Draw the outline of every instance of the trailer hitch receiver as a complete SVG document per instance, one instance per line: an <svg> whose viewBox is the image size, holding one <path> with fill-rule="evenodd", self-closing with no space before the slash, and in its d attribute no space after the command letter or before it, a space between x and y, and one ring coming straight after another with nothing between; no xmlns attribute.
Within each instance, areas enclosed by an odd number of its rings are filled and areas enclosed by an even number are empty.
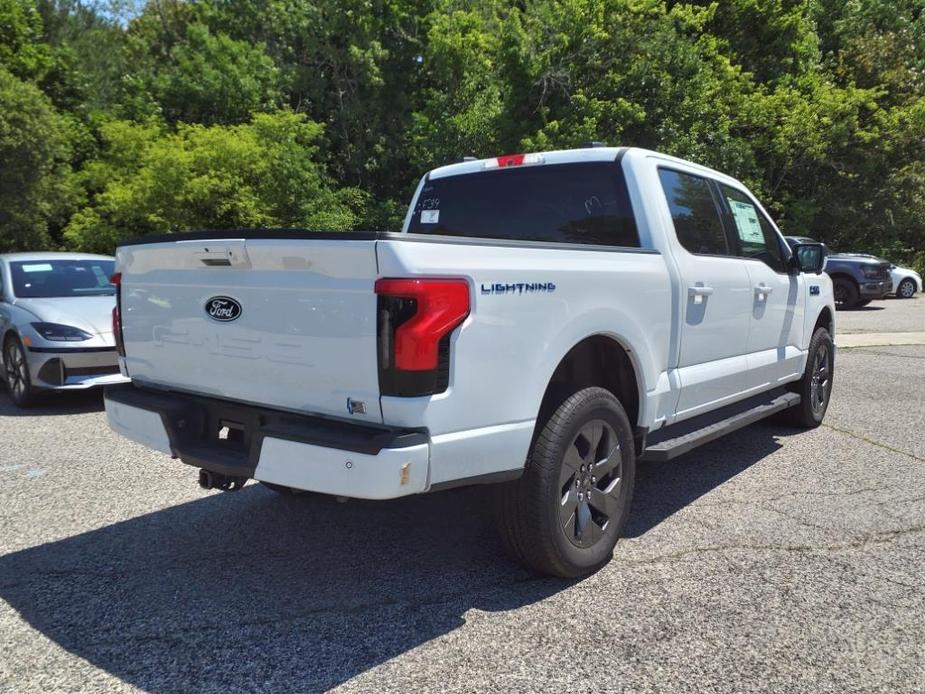
<svg viewBox="0 0 925 694"><path fill-rule="evenodd" d="M247 481L248 477L230 476L203 469L199 470L199 486L204 489L217 489L223 491L237 491L241 489Z"/></svg>

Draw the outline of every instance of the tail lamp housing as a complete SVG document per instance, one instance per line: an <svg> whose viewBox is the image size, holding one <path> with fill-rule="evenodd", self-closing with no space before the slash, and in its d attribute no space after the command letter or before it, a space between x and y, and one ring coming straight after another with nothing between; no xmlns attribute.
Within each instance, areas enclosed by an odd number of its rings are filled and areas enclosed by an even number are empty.
<svg viewBox="0 0 925 694"><path fill-rule="evenodd" d="M115 273L110 279L110 283L115 286L115 292L116 304L112 311L112 328L117 351L120 356L125 357L125 352L121 316L121 273Z"/></svg>
<svg viewBox="0 0 925 694"><path fill-rule="evenodd" d="M440 393L448 387L450 359L450 337L454 329L462 323L470 313L470 288L467 280L455 278L384 278L376 281L380 391L382 395L405 396L419 396Z"/></svg>

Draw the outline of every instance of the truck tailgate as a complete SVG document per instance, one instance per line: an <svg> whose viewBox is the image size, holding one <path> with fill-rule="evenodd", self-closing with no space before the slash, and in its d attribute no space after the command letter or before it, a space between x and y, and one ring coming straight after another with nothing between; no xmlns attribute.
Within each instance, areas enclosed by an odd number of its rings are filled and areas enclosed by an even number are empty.
<svg viewBox="0 0 925 694"><path fill-rule="evenodd" d="M343 234L333 238L266 238L191 240L124 246L118 250L118 269L122 273L121 300L127 371L136 382L295 411L346 417L350 400L353 419L381 422L376 354L376 298L373 287L377 274L375 240Z"/></svg>

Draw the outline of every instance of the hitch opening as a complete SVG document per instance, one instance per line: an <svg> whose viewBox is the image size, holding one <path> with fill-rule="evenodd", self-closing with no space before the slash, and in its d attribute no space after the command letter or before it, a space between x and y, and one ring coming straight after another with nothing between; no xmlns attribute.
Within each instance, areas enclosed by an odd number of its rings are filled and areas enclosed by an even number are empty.
<svg viewBox="0 0 925 694"><path fill-rule="evenodd" d="M200 468L199 475L199 486L204 489L217 489L223 491L238 491L244 486L248 478L239 476L229 476Z"/></svg>

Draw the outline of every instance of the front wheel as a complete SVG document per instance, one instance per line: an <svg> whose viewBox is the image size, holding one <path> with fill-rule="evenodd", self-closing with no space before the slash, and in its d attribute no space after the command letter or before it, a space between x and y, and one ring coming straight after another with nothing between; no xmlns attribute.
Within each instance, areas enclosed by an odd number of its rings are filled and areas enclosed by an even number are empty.
<svg viewBox="0 0 925 694"><path fill-rule="evenodd" d="M6 384L15 405L22 408L31 406L35 401L35 390L31 383L27 358L25 352L19 339L12 336L6 340L3 353L3 367Z"/></svg>
<svg viewBox="0 0 925 694"><path fill-rule="evenodd" d="M836 278L833 283L834 301L837 309L852 309L857 305L859 298L859 291L856 285L850 280L842 278Z"/></svg>
<svg viewBox="0 0 925 694"><path fill-rule="evenodd" d="M573 578L592 573L608 562L627 520L633 492L635 468L635 455L631 425L621 404L608 390L594 387L582 390L567 398L544 424L532 447L523 476L518 480L499 486L496 499L499 528L506 545L519 560L541 574L565 578Z"/></svg>
<svg viewBox="0 0 925 694"><path fill-rule="evenodd" d="M791 386L791 390L801 396L800 403L786 411L790 424L804 428L816 428L822 423L829 404L834 376L834 344L826 328L817 328L811 340L804 376Z"/></svg>
<svg viewBox="0 0 925 694"><path fill-rule="evenodd" d="M896 294L898 298L912 298L916 291L916 285L913 279L907 278L901 281L897 289L897 293Z"/></svg>

